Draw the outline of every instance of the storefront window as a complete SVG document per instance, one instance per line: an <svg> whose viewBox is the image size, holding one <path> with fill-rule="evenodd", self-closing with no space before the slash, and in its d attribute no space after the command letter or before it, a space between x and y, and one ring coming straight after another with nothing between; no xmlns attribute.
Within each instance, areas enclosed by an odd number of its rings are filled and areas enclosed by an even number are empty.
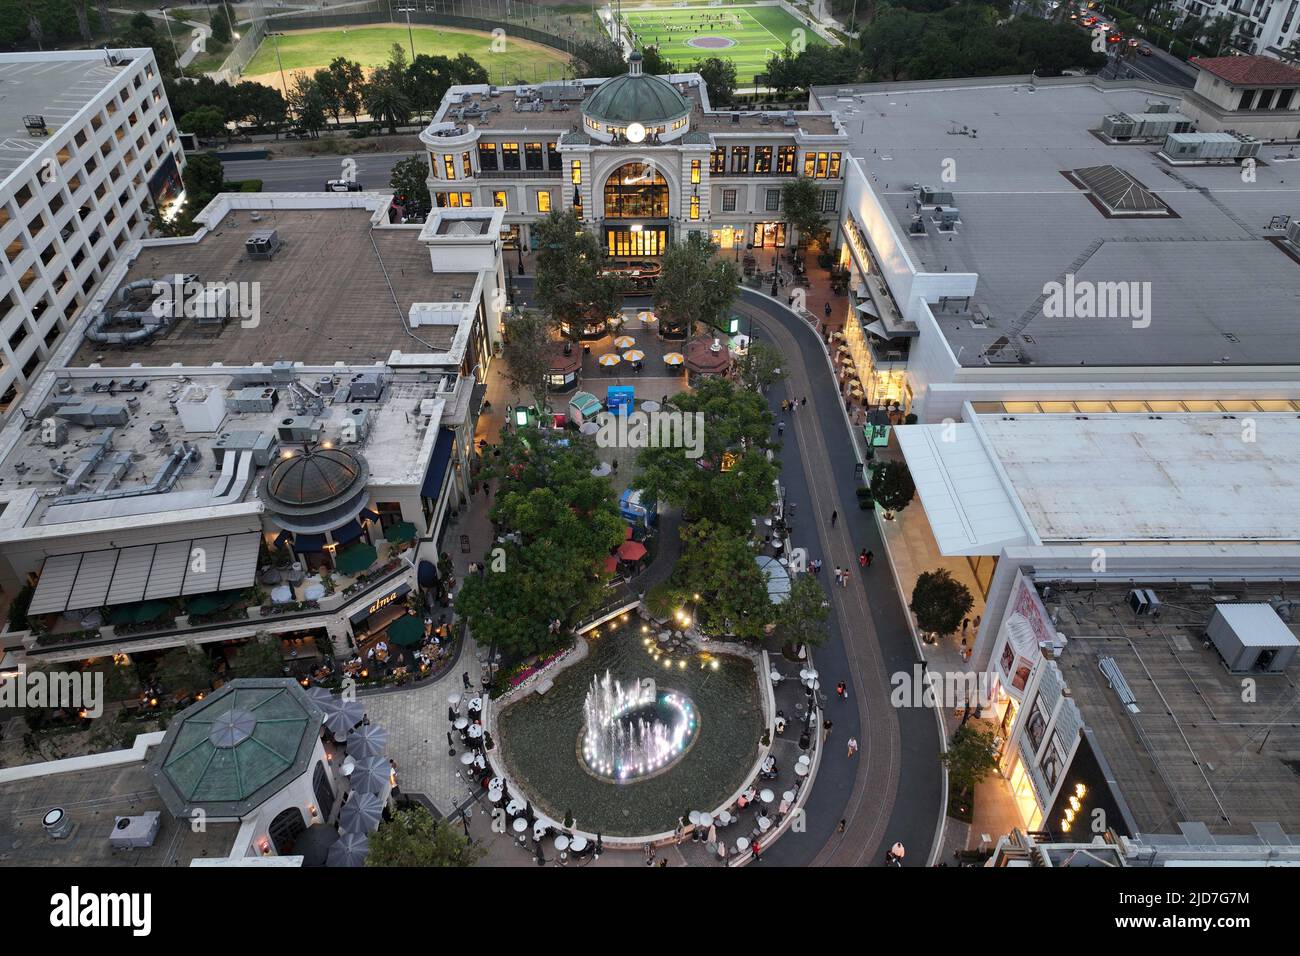
<svg viewBox="0 0 1300 956"><path fill-rule="evenodd" d="M616 169L606 181L604 189L605 215L606 219L647 218L667 218L669 207L669 190L665 178L653 167L639 163L628 163Z"/></svg>
<svg viewBox="0 0 1300 956"><path fill-rule="evenodd" d="M761 248L777 248L786 246L786 224L782 222L765 222L755 224L755 245Z"/></svg>
<svg viewBox="0 0 1300 956"><path fill-rule="evenodd" d="M657 256L662 254L666 245L666 230L661 228L631 229L611 228L606 230L608 255L617 258L632 258L646 256Z"/></svg>

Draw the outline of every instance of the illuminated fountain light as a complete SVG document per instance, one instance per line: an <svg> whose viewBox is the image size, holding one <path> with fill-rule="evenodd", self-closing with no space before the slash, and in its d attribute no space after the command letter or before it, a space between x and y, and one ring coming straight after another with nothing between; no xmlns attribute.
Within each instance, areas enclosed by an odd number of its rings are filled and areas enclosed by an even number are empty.
<svg viewBox="0 0 1300 956"><path fill-rule="evenodd" d="M657 692L652 681L621 682L614 680L607 669L603 678L593 678L584 703L585 723L580 748L582 759L588 770L598 777L619 782L629 782L658 773L680 758L694 740L699 725L691 700L675 692Z"/></svg>

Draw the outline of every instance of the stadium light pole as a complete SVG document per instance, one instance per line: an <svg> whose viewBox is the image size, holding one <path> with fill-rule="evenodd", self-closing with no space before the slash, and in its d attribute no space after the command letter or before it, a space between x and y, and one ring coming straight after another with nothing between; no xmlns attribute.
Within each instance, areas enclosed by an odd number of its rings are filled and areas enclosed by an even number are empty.
<svg viewBox="0 0 1300 956"><path fill-rule="evenodd" d="M175 45L170 24L170 19L165 8L160 8L160 13L164 21L167 30L169 42L174 50L175 49Z"/></svg>
<svg viewBox="0 0 1300 956"><path fill-rule="evenodd" d="M398 12L404 12L406 16L406 20L408 27L408 36L410 44L412 62L415 58L415 50L413 38L413 32L410 19L410 14L412 10L412 6L408 5L403 7L398 7Z"/></svg>
<svg viewBox="0 0 1300 956"><path fill-rule="evenodd" d="M283 69L278 43L278 39L284 33L271 31L266 34L269 37L273 38L275 48L277 63L282 83L284 94L287 100L289 92Z"/></svg>

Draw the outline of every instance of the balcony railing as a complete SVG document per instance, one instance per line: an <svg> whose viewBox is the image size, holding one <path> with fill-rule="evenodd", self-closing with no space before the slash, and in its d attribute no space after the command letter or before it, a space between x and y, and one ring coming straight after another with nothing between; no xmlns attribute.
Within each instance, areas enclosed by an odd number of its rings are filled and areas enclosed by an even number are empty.
<svg viewBox="0 0 1300 956"><path fill-rule="evenodd" d="M553 170L545 169L543 170L480 170L477 177L482 180L508 180L522 179L526 180L563 178L564 170L560 169Z"/></svg>

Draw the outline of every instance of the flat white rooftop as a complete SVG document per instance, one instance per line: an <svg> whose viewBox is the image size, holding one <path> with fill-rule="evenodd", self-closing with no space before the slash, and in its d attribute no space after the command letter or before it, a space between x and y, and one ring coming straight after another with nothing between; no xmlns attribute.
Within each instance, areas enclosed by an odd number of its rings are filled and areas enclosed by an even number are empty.
<svg viewBox="0 0 1300 956"><path fill-rule="evenodd" d="M941 551L946 554L996 554L1020 529L1021 543L1128 542L1300 542L1300 418L1292 414L1262 414L1247 419L1197 414L1150 416L981 415L971 424L902 426L896 430Z"/></svg>

